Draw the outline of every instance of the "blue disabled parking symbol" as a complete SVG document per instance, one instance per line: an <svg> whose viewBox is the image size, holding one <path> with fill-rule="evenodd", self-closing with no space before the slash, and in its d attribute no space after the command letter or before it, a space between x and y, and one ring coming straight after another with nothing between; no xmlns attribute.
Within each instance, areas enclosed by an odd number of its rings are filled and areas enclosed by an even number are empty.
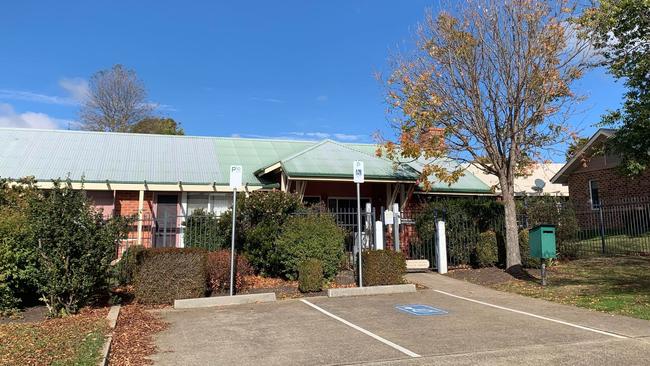
<svg viewBox="0 0 650 366"><path fill-rule="evenodd" d="M407 305L396 305L395 308L399 311L409 314L419 316L423 316L444 315L449 313L444 310L433 307L428 305L416 304L411 304Z"/></svg>

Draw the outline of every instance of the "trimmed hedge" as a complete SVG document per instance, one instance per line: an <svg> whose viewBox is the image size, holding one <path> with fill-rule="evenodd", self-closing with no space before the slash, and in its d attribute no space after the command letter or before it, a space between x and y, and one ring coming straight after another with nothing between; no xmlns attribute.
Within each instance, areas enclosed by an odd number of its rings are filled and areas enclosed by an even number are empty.
<svg viewBox="0 0 650 366"><path fill-rule="evenodd" d="M138 269L142 262L143 253L146 249L141 245L136 245L132 246L129 246L123 254L116 266L116 272L117 280L120 284L125 285L132 284Z"/></svg>
<svg viewBox="0 0 650 366"><path fill-rule="evenodd" d="M367 251L362 253L363 267L363 286L389 285L400 284L404 283L403 276L406 271L406 258L404 253L386 249L386 250Z"/></svg>
<svg viewBox="0 0 650 366"><path fill-rule="evenodd" d="M480 233L475 249L475 263L477 267L489 267L493 266L498 262L498 258L497 237L494 231L489 230L484 232Z"/></svg>
<svg viewBox="0 0 650 366"><path fill-rule="evenodd" d="M142 262L135 276L135 297L137 302L147 304L171 304L176 299L204 297L206 290L206 272L207 250L199 248L157 248L155 249L147 249L142 252Z"/></svg>
<svg viewBox="0 0 650 366"><path fill-rule="evenodd" d="M207 263L206 267L207 275L207 285L210 290L214 292L221 293L228 291L230 287L230 250L219 250L207 254ZM246 286L245 277L253 274L253 270L245 256L240 254L236 255L235 276L235 290L238 291Z"/></svg>
<svg viewBox="0 0 650 366"><path fill-rule="evenodd" d="M299 290L302 292L318 292L322 290L323 280L323 267L320 260L310 258L301 262L298 267Z"/></svg>

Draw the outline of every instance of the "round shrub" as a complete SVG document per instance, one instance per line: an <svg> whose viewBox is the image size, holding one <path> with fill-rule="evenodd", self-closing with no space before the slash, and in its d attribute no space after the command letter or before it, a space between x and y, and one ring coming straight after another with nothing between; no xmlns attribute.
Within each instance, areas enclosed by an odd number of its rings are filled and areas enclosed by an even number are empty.
<svg viewBox="0 0 650 366"><path fill-rule="evenodd" d="M330 279L334 277L338 271L343 255L343 249L345 234L342 229L338 227L332 216L328 214L309 213L304 215L290 217L286 222L279 237L275 242L279 256L279 261L282 267L282 274L291 279L296 279L298 274L298 264L309 258L317 259L321 261L325 278Z"/></svg>
<svg viewBox="0 0 650 366"><path fill-rule="evenodd" d="M300 262L298 269L299 290L304 293L307 292L318 292L322 290L323 280L323 267L320 260L310 258Z"/></svg>
<svg viewBox="0 0 650 366"><path fill-rule="evenodd" d="M476 245L475 252L475 265L479 267L490 267L495 265L498 261L497 237L495 232L490 230L491 231L486 231L479 234L479 238Z"/></svg>
<svg viewBox="0 0 650 366"><path fill-rule="evenodd" d="M396 252L392 250L380 250L366 251L362 253L363 286L391 285L404 283L403 276L406 271L406 258L404 252Z"/></svg>
<svg viewBox="0 0 650 366"><path fill-rule="evenodd" d="M207 263L206 267L208 288L212 291L218 293L223 293L229 290L230 286L230 250L220 250L208 253L207 258ZM235 274L235 291L243 289L246 286L245 277L253 274L253 270L245 256L241 255L236 255Z"/></svg>

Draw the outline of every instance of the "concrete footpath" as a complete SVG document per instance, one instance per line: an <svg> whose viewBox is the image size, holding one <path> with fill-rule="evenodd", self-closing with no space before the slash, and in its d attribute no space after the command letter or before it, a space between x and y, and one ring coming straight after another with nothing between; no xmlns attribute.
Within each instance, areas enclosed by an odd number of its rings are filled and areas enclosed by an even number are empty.
<svg viewBox="0 0 650 366"><path fill-rule="evenodd" d="M423 284L430 289L413 293L335 298L319 297L259 304L186 310L166 309L158 312L171 326L156 337L158 352L152 358L157 365L326 365L331 364L428 365L432 364L461 365L479 364L494 365L510 364L525 365L553 364L582 365L608 364L647 365L650 352L650 322L626 317L609 315L501 292L431 273L409 274L409 280Z"/></svg>

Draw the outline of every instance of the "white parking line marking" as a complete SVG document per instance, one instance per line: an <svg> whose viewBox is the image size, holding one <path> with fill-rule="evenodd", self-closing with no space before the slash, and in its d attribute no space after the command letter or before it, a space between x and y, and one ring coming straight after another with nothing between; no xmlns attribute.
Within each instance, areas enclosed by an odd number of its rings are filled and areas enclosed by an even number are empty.
<svg viewBox="0 0 650 366"><path fill-rule="evenodd" d="M416 358L421 357L420 355L377 335L348 321L339 317L308 301L303 299L301 299L302 302L324 314L347 325L352 328L365 334L395 349L411 357Z"/></svg>
<svg viewBox="0 0 650 366"><path fill-rule="evenodd" d="M433 291L449 296L468 301L499 309L521 314L548 321L557 323L576 328L597 333L608 336L621 339L626 339L630 337L628 337L617 334L599 330L563 321L534 314L518 310L496 305L481 301L452 294L444 291L438 290L433 290Z"/></svg>

